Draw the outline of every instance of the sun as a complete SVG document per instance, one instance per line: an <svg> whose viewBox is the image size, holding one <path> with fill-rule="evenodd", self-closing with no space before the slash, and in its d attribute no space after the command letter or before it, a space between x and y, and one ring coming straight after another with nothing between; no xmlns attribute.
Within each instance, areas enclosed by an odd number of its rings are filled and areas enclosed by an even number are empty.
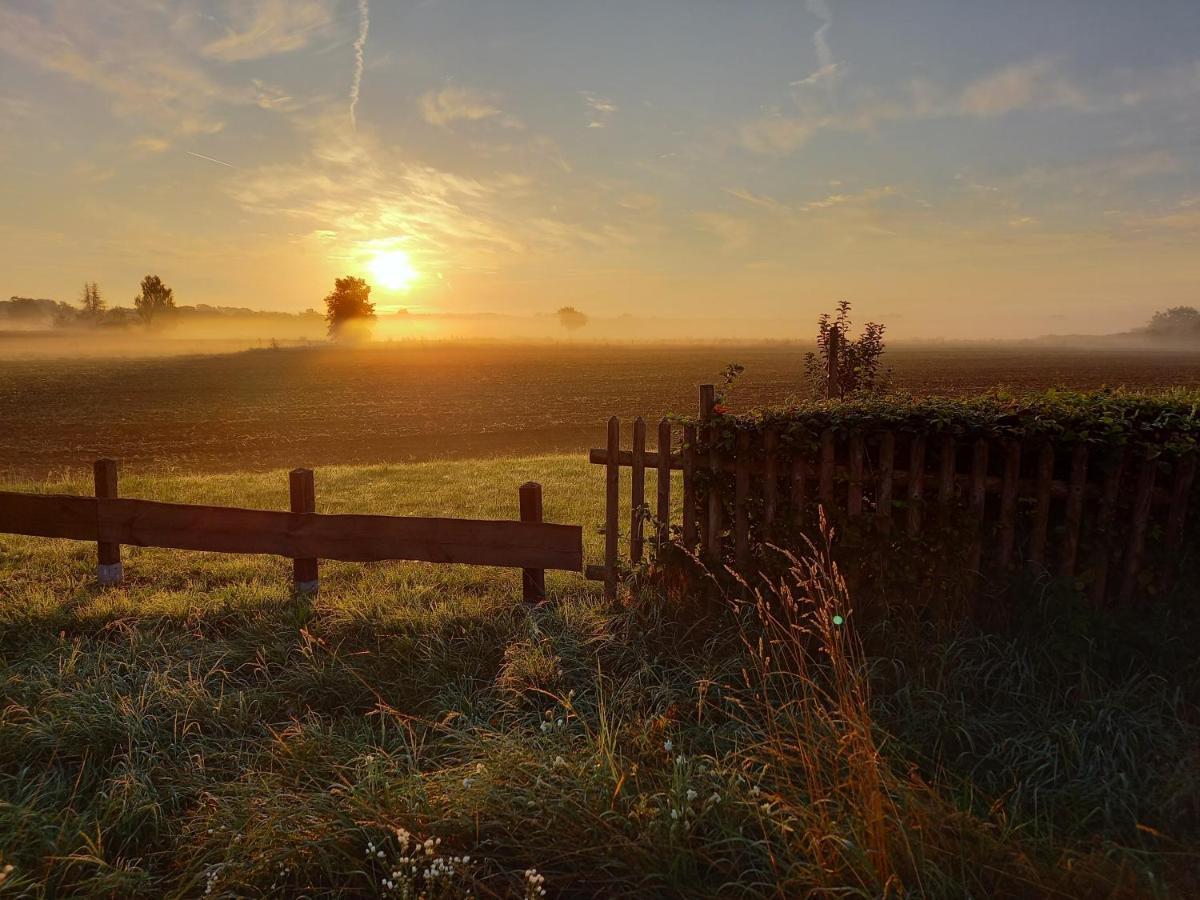
<svg viewBox="0 0 1200 900"><path fill-rule="evenodd" d="M369 264L370 270L376 281L386 288L394 290L402 290L408 288L418 277L418 273L413 266L408 254L401 250L392 250L377 252Z"/></svg>

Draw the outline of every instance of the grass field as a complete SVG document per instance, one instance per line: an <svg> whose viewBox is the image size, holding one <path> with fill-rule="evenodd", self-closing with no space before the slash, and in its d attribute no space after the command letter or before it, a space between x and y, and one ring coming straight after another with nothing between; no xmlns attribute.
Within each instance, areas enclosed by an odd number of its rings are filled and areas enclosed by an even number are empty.
<svg viewBox="0 0 1200 900"><path fill-rule="evenodd" d="M646 586L608 606L593 585L567 573L549 576L550 604L532 610L520 605L517 572L410 564L324 565L320 598L304 604L290 598L287 560L126 549L127 585L111 591L93 586L94 546L6 536L0 542L0 867L12 866L0 891L33 896L464 896L678 896L1195 896L1200 883L1200 680L1186 630L1145 613L1101 627L1054 584L1033 585L1018 633L985 633L961 622L857 621L851 599L821 566L794 572L797 593L769 596L759 606L675 596ZM601 519L600 474L576 455L319 470L318 509L509 517L515 511L517 483L532 477L544 483L547 519L591 524ZM286 473L161 476L131 472L121 483L128 496L284 508ZM20 489L87 490L86 480L7 483ZM598 537L589 526L584 535L594 559Z"/></svg>
<svg viewBox="0 0 1200 900"><path fill-rule="evenodd" d="M733 360L747 367L731 398L734 409L784 400L800 390L804 348L793 345L724 346L468 345L398 343L349 351L323 347L148 358L0 359L0 470L13 475L40 475L86 465L99 456L114 456L135 469L205 472L529 453L578 452L602 441L607 418L694 412L697 384L719 380L720 369ZM1027 347L903 347L887 353L899 388L919 393L965 394L1001 385L1015 388L1200 385L1200 353L1058 350Z"/></svg>

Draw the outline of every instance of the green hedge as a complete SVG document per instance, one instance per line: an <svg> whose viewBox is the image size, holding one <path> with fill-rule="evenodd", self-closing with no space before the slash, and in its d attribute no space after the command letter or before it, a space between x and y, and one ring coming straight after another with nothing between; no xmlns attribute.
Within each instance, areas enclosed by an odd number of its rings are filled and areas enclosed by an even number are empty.
<svg viewBox="0 0 1200 900"><path fill-rule="evenodd" d="M917 596L953 593L970 584L964 549L977 529L961 494L951 507L930 507L919 535L908 535L899 518L908 501L902 489L892 495L893 529L881 535L870 507L875 491L870 475L864 483L864 515L852 521L845 517L845 447L848 434L859 431L867 440L865 466L871 471L872 436L888 430L898 435L896 465L903 469L908 445L905 434L954 435L961 454L977 438L1020 440L1028 446L1047 441L1059 449L1055 462L1057 480L1068 478L1072 446L1090 446L1089 482L1094 483L1119 449L1129 458L1147 456L1160 465L1159 487L1169 490L1174 477L1174 462L1197 451L1200 441L1200 389L1174 389L1157 392L1104 391L1086 392L1049 391L1033 394L989 393L967 398L872 396L839 401L806 401L734 415L717 406L712 435L697 430L698 458L705 460L712 441L728 461L738 458L738 436L751 433L750 459L760 458L765 448L760 434L769 427L777 431L782 460L798 454L816 461L822 432L834 431L839 465L835 478L836 503L827 511L838 532L837 555L847 575L859 585ZM804 550L804 538L792 523L803 517L808 537L815 519L816 491L806 491L804 511L792 510L788 490L779 490L776 522L769 540L764 538L764 504L757 476L745 501L752 571L769 571L779 563L767 543ZM1165 511L1159 504L1149 524L1140 590L1157 594L1178 583L1179 553L1166 549L1162 539ZM734 476L729 470L714 474L703 461L696 471L696 490L702 508L716 478L723 506L722 556L727 564L733 562ZM1075 582L1083 587L1094 579L1093 555L1106 541L1087 514L1080 538ZM1019 566L1006 571L987 562L999 524L989 515L981 533L988 583L1003 584ZM1185 548L1200 547L1200 476L1193 482ZM1116 521L1130 516L1137 467L1131 460L1126 468ZM1028 538L1029 499L1019 500L1014 564L1021 557ZM1061 541L1054 518L1046 560L1055 560ZM1022 478L1033 478L1036 453L1022 453ZM989 468L994 477L1002 468L1002 454L992 453ZM992 492L987 502L993 509L999 498Z"/></svg>
<svg viewBox="0 0 1200 900"><path fill-rule="evenodd" d="M1200 434L1200 390L1179 388L1157 392L1105 390L1091 392L1049 391L1033 394L993 392L967 398L915 397L892 394L834 401L809 401L733 415L718 406L716 440L722 448L732 450L739 431L777 428L783 446L815 448L821 432L830 427L838 433L892 429L902 433L952 434L960 437L1043 438L1058 443L1083 443L1141 449L1172 456L1195 452Z"/></svg>

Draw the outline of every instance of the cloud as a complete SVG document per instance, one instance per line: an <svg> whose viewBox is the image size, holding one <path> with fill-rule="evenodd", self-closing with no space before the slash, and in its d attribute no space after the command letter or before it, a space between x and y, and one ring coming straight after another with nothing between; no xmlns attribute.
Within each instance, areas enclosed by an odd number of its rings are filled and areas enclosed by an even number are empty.
<svg viewBox="0 0 1200 900"><path fill-rule="evenodd" d="M37 68L88 86L106 98L114 115L138 121L150 127L160 139L216 133L224 128L224 107L258 106L265 109L294 109L296 104L284 91L262 81L226 81L213 72L207 57L197 55L204 49L195 16L183 14L151 0L98 0L83 7L65 0L47 0L23 10L0 3L0 52ZM249 38L239 32L243 43L230 42L224 52L234 56L250 52ZM270 33L261 39L277 47L287 44L278 34ZM302 4L297 15L308 22L310 4ZM268 4L253 7L258 10L274 8Z"/></svg>
<svg viewBox="0 0 1200 900"><path fill-rule="evenodd" d="M821 20L822 24L813 35L813 40L821 70L832 70L837 68L828 40L828 34L833 22L833 17L827 0L807 0L807 6L810 12Z"/></svg>
<svg viewBox="0 0 1200 900"><path fill-rule="evenodd" d="M719 212L699 212L694 215L695 220L701 228L719 239L722 253L733 253L748 246L753 238L754 230L753 224L747 219Z"/></svg>
<svg viewBox="0 0 1200 900"><path fill-rule="evenodd" d="M591 112L591 117L587 127L594 129L606 127L610 118L619 108L616 103L608 99L601 97L590 91L581 91L580 93Z"/></svg>
<svg viewBox="0 0 1200 900"><path fill-rule="evenodd" d="M957 99L956 108L961 114L979 117L992 117L1027 108L1053 108L1085 110L1090 106L1086 95L1061 75L1051 60L1036 59L1006 67L967 86Z"/></svg>
<svg viewBox="0 0 1200 900"><path fill-rule="evenodd" d="M419 103L422 116L430 124L445 127L456 121L478 121L492 118L500 115L501 111L486 95L468 88L448 86L440 90L428 92L421 97Z"/></svg>
<svg viewBox="0 0 1200 900"><path fill-rule="evenodd" d="M816 86L828 81L833 81L837 79L841 73L842 68L840 64L836 63L830 63L830 64L822 66L804 78L790 83L793 88L811 87Z"/></svg>
<svg viewBox="0 0 1200 900"><path fill-rule="evenodd" d="M255 105L262 109L285 111L291 111L296 109L300 106L294 99L281 88L256 78L251 80Z"/></svg>
<svg viewBox="0 0 1200 900"><path fill-rule="evenodd" d="M305 148L301 157L288 163L253 166L232 172L223 187L242 210L267 217L302 240L320 242L323 256L352 259L365 241L402 240L422 271L470 272L495 271L503 266L558 262L574 253L596 253L630 246L656 225L652 215L635 215L613 203L615 193L592 183L560 186L556 191L537 190L528 174L498 170L492 161L475 173L453 171L415 159L412 154L385 143L369 131L355 132L337 126L343 112L331 109L319 115L300 118L299 143ZM621 217L610 222L602 218L604 208Z"/></svg>
<svg viewBox="0 0 1200 900"><path fill-rule="evenodd" d="M786 212L790 211L788 206L771 197L754 193L748 189L734 188L725 188L724 192L751 205L774 212Z"/></svg>
<svg viewBox="0 0 1200 900"><path fill-rule="evenodd" d="M799 211L806 212L823 210L838 206L851 205L860 206L872 204L882 199L894 196L898 193L898 189L892 185L885 185L877 188L870 188L854 193L835 193L820 199L808 202L798 207Z"/></svg>
<svg viewBox="0 0 1200 900"><path fill-rule="evenodd" d="M725 188L724 192L752 206L780 216L795 218L807 213L816 212L842 206L867 207L873 205L879 201L899 194L899 189L893 185L884 185L879 187L868 188L855 192L841 192L833 193L817 199L794 205L782 202L773 197L759 194L744 188Z"/></svg>
<svg viewBox="0 0 1200 900"><path fill-rule="evenodd" d="M804 117L793 117L776 113L744 123L739 129L739 139L742 146L755 153L774 155L788 155L807 142L811 136L828 122L826 118L811 119Z"/></svg>
<svg viewBox="0 0 1200 900"><path fill-rule="evenodd" d="M156 154L161 153L169 149L171 145L170 141L157 136L149 135L143 135L135 139L131 144L131 149L140 154Z"/></svg>
<svg viewBox="0 0 1200 900"><path fill-rule="evenodd" d="M645 192L631 191L620 196L617 201L617 205L624 209L636 212L646 212L659 210L661 203L661 198L654 194Z"/></svg>
<svg viewBox="0 0 1200 900"><path fill-rule="evenodd" d="M231 24L225 28L225 35L204 45L201 52L204 56L226 62L258 59L303 49L316 37L325 33L334 19L330 3L325 0L239 0L226 6Z"/></svg>
<svg viewBox="0 0 1200 900"><path fill-rule="evenodd" d="M357 128L356 113L356 108L359 101L365 61L365 46L369 30L369 8L367 0L358 0L359 22L359 28L354 44L355 64L349 98L349 117L353 128Z"/></svg>
<svg viewBox="0 0 1200 900"><path fill-rule="evenodd" d="M1106 213L1110 218L1115 218L1119 224L1127 233L1138 236L1160 237L1167 236L1193 240L1200 237L1200 195L1190 194L1178 197L1169 207L1150 210L1128 211L1111 210Z"/></svg>
<svg viewBox="0 0 1200 900"><path fill-rule="evenodd" d="M1060 110L1080 114L1103 114L1146 103L1191 101L1200 95L1200 63L1133 74L1123 71L1099 79L1087 89L1066 74L1053 58L1038 57L1002 67L955 89L917 78L883 95L867 89L842 99L841 109L835 110L830 98L823 102L811 92L798 92L794 110L775 110L742 123L737 129L737 143L753 153L786 156L798 150L816 133L823 130L870 131L885 123L953 118L993 119L1025 110ZM839 64L831 63L791 87L805 87L840 77Z"/></svg>

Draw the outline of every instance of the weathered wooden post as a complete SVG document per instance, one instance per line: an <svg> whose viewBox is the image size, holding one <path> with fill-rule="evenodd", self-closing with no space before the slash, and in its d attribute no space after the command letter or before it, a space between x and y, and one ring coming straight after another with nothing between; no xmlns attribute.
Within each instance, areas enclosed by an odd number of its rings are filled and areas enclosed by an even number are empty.
<svg viewBox="0 0 1200 900"><path fill-rule="evenodd" d="M543 520L542 486L535 482L526 482L519 487L520 521L540 524ZM543 569L527 569L522 569L523 599L526 603L538 603L546 600L545 573Z"/></svg>
<svg viewBox="0 0 1200 900"><path fill-rule="evenodd" d="M98 556L97 577L100 586L111 586L120 584L123 579L120 544L98 540L97 549ZM118 471L117 462L112 459L99 459L94 464L95 496L99 499L114 499L118 497Z"/></svg>
<svg viewBox="0 0 1200 900"><path fill-rule="evenodd" d="M891 533L893 514L892 504L893 500L895 447L895 433L888 429L881 434L878 459L878 478L876 504L876 523L880 532L884 534Z"/></svg>
<svg viewBox="0 0 1200 900"><path fill-rule="evenodd" d="M695 424L686 424L684 428L682 455L683 479L683 517L682 538L684 546L690 551L695 549L697 537L697 526L700 516L696 494L695 477L695 448L697 441L697 430Z"/></svg>
<svg viewBox="0 0 1200 900"><path fill-rule="evenodd" d="M605 547L605 565L604 574L606 599L615 599L617 593L619 524L619 496L620 474L619 464L620 442L620 426L618 417L614 416L609 419L607 437Z"/></svg>
<svg viewBox="0 0 1200 900"><path fill-rule="evenodd" d="M636 565L641 562L644 545L645 483L645 464L646 424L643 417L639 416L634 420L631 477L630 540L630 556L631 564Z"/></svg>
<svg viewBox="0 0 1200 900"><path fill-rule="evenodd" d="M748 578L749 548L749 518L748 511L750 480L750 458L751 437L749 431L741 430L737 438L737 451L735 459L735 489L734 512L735 558L739 573Z"/></svg>
<svg viewBox="0 0 1200 900"><path fill-rule="evenodd" d="M703 545L711 563L719 567L721 561L723 520L722 502L720 493L721 459L716 444L716 439L711 422L716 404L714 384L705 384L699 386L699 415L702 431L702 440L708 443L709 485L707 495L707 514L703 521L704 526Z"/></svg>
<svg viewBox="0 0 1200 900"><path fill-rule="evenodd" d="M669 540L670 534L670 521L671 457L672 435L671 422L664 416L659 422L657 443L658 453L658 461L656 482L658 531L656 541L656 552L660 553Z"/></svg>
<svg viewBox="0 0 1200 900"><path fill-rule="evenodd" d="M290 508L293 513L315 513L315 489L313 470L300 468L289 472ZM318 592L319 580L317 558L295 558L294 563L294 591L299 596L313 596Z"/></svg>

